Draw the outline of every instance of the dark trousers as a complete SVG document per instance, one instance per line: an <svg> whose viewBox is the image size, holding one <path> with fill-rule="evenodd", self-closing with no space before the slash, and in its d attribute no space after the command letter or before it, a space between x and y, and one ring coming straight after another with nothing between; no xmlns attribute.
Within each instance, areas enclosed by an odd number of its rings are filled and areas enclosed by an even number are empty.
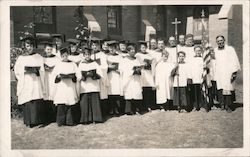
<svg viewBox="0 0 250 157"><path fill-rule="evenodd" d="M150 108L151 109L155 109L156 103L156 94L155 90L152 90L152 87L143 87L143 93L142 91L143 97L143 107L146 109Z"/></svg>
<svg viewBox="0 0 250 157"><path fill-rule="evenodd" d="M168 110L170 110L174 109L173 104L173 100L169 100L169 98L166 103L161 104L157 104L158 107L159 105L160 109Z"/></svg>
<svg viewBox="0 0 250 157"><path fill-rule="evenodd" d="M221 109L224 110L224 109L229 110L231 109L233 105L233 101L235 100L235 92L231 92L231 95L223 95L223 90L221 89L219 90L218 91L218 100L221 106Z"/></svg>
<svg viewBox="0 0 250 157"><path fill-rule="evenodd" d="M128 100L124 100L126 101L125 112L127 114L135 114L133 113L138 112L142 111L142 100L138 100L130 99Z"/></svg>
<svg viewBox="0 0 250 157"><path fill-rule="evenodd" d="M102 116L103 114L103 118L107 117L109 112L108 109L108 99L101 99L100 101Z"/></svg>
<svg viewBox="0 0 250 157"><path fill-rule="evenodd" d="M201 106L203 106L202 97L202 93L201 84L193 84L191 87L191 93L192 103L194 107L196 110L200 110Z"/></svg>

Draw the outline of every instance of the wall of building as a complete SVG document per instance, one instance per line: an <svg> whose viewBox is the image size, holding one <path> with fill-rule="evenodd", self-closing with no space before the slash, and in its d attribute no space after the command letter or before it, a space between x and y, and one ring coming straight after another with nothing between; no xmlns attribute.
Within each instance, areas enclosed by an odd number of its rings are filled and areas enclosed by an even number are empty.
<svg viewBox="0 0 250 157"><path fill-rule="evenodd" d="M13 43L10 44L12 45L17 45L19 41L19 36L20 36L18 32L23 31L24 31L24 25L26 25L31 22L33 22L33 7L28 6L24 6L22 7L11 7L10 10L10 18L13 22L14 32L12 32L14 35L14 40L11 40L15 42Z"/></svg>
<svg viewBox="0 0 250 157"><path fill-rule="evenodd" d="M56 7L56 23L57 33L64 34L65 36L65 38L74 38L75 36L74 28L77 26L76 20L78 19L74 17L74 12L77 7L63 7L59 6L61 7Z"/></svg>

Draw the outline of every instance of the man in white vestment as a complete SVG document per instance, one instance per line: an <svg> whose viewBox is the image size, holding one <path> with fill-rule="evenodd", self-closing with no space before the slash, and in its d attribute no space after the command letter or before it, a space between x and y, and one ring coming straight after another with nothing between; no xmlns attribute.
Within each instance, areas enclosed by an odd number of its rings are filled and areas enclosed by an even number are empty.
<svg viewBox="0 0 250 157"><path fill-rule="evenodd" d="M237 72L241 69L240 65L235 49L231 46L226 45L224 36L220 35L216 37L216 42L218 46L214 51L215 53L216 64L215 67L215 74L217 83L218 95L220 104L222 109L226 109L229 112L231 112L231 108L233 104L233 99L235 87L235 81L237 76Z"/></svg>

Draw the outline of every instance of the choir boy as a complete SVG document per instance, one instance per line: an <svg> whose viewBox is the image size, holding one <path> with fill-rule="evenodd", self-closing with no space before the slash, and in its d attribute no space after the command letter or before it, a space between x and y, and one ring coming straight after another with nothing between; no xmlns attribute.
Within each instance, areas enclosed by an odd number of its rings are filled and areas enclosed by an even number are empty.
<svg viewBox="0 0 250 157"><path fill-rule="evenodd" d="M100 52L101 47L100 42L101 44L101 40L97 38L93 38L95 39L92 39L91 46L92 49L91 58L93 60L100 65L100 67L102 71L102 76L99 81L100 85L100 93L101 105L103 117L106 117L107 115L108 97L108 90L107 67L108 69L107 60L107 56L104 50L101 50Z"/></svg>
<svg viewBox="0 0 250 157"><path fill-rule="evenodd" d="M55 84L54 81L53 74L53 70L55 66L60 60L56 55L52 54L53 48L53 44L48 42L46 42L44 46L45 55L44 58L45 79L45 93L44 98L46 106L45 114L47 119L47 123L49 123L55 121L56 116L55 118L56 112L55 107L53 103L53 92Z"/></svg>
<svg viewBox="0 0 250 157"><path fill-rule="evenodd" d="M78 121L78 117L76 109L76 105L79 100L79 95L76 82L77 82L76 74L77 70L77 64L73 62L68 59L69 51L67 48L63 48L60 52L61 52L61 56L62 60L57 64L55 66L53 72L53 76L56 84L54 90L54 103L57 107L57 111L56 120L58 126L67 125L75 125Z"/></svg>
<svg viewBox="0 0 250 157"><path fill-rule="evenodd" d="M83 60L83 56L80 52L79 54L79 45L80 41L76 39L68 39L67 41L69 44L69 53L68 60L69 60L77 64L77 65Z"/></svg>
<svg viewBox="0 0 250 157"><path fill-rule="evenodd" d="M24 123L26 126L33 127L37 125L43 124L45 121L43 113L43 97L45 92L44 81L44 66L43 57L39 54L38 54L33 51L34 47L34 38L32 37L29 37L22 39L23 43L23 54L18 57L14 67L14 71L18 82L17 83L17 90L18 104L23 106L23 117Z"/></svg>
<svg viewBox="0 0 250 157"><path fill-rule="evenodd" d="M121 78L120 67L122 60L123 59L121 55L119 55L116 49L117 42L115 41L110 41L108 42L109 48L109 53L107 56L108 69L107 73L108 83L108 90L109 108L109 114L114 115L119 115L119 109L121 105L121 96L123 96L122 87L122 82Z"/></svg>
<svg viewBox="0 0 250 157"><path fill-rule="evenodd" d="M173 78L171 75L171 73L175 67L176 63L169 62L168 60L169 60L168 56L170 55L166 51L162 53L162 57L163 59L157 64L155 72L155 77L156 91L156 95L157 105L159 105L161 109L170 110L172 106L173 96Z"/></svg>
<svg viewBox="0 0 250 157"><path fill-rule="evenodd" d="M173 97L174 105L175 107L179 107L179 109L184 109L188 112L192 111L191 110L191 105L187 103L189 98L188 95L188 91L187 87L189 75L189 66L185 61L185 52L181 51L179 51L177 55L178 57L178 63L172 72L172 74L171 74L174 78L174 85L173 83L174 91L174 99Z"/></svg>
<svg viewBox="0 0 250 157"><path fill-rule="evenodd" d="M138 113L142 111L142 93L141 74L141 66L140 62L135 56L136 52L134 44L130 44L127 49L128 49L128 56L124 58L121 66L122 76L122 86L124 94L125 102L125 113L130 115L135 113L136 114L140 114Z"/></svg>
<svg viewBox="0 0 250 157"><path fill-rule="evenodd" d="M191 94L192 99L193 97L193 102L192 102L196 111L199 111L203 103L201 84L202 82L203 64L202 51L202 47L198 45L194 47L195 55L193 59L191 60L190 61L190 78L192 79Z"/></svg>
<svg viewBox="0 0 250 157"><path fill-rule="evenodd" d="M102 77L102 73L103 73L100 65L92 59L91 58L91 53L92 49L88 48L85 48L83 53L84 57L84 60L79 64L77 74L78 81L80 81L80 104L81 112L80 123L84 124L93 123L98 123L103 122L103 120L100 101L100 78Z"/></svg>
<svg viewBox="0 0 250 157"><path fill-rule="evenodd" d="M154 81L155 67L155 60L151 54L146 51L147 49L147 42L145 41L139 41L139 47L140 49L138 53L136 53L135 57L139 60L141 65L143 65L141 72L141 76L143 92L143 104L149 112L151 109L155 107L156 99L155 85Z"/></svg>

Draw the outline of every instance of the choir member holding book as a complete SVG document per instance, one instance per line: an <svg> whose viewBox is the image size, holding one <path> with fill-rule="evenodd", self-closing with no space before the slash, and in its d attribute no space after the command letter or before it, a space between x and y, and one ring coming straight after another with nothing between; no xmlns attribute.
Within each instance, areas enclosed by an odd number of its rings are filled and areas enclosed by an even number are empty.
<svg viewBox="0 0 250 157"><path fill-rule="evenodd" d="M23 106L23 113L24 123L26 126L33 127L40 124L43 124L45 121L43 113L43 104L43 97L45 92L44 79L44 66L43 57L39 54L38 54L33 51L34 43L34 38L32 37L27 37L22 39L23 45L23 54L18 57L14 67L14 71L18 82L17 83L17 90L18 104Z"/></svg>
<svg viewBox="0 0 250 157"><path fill-rule="evenodd" d="M58 125L58 126L65 125L75 125L78 121L78 117L76 109L77 109L76 105L79 100L79 96L78 95L79 91L77 89L77 79L76 77L77 67L76 63L72 62L73 61L68 60L68 54L69 52L67 48L63 48L62 50L61 48L61 55L62 61L55 65L53 72L53 76L56 84L54 90L54 103L57 107L57 112L56 121Z"/></svg>

